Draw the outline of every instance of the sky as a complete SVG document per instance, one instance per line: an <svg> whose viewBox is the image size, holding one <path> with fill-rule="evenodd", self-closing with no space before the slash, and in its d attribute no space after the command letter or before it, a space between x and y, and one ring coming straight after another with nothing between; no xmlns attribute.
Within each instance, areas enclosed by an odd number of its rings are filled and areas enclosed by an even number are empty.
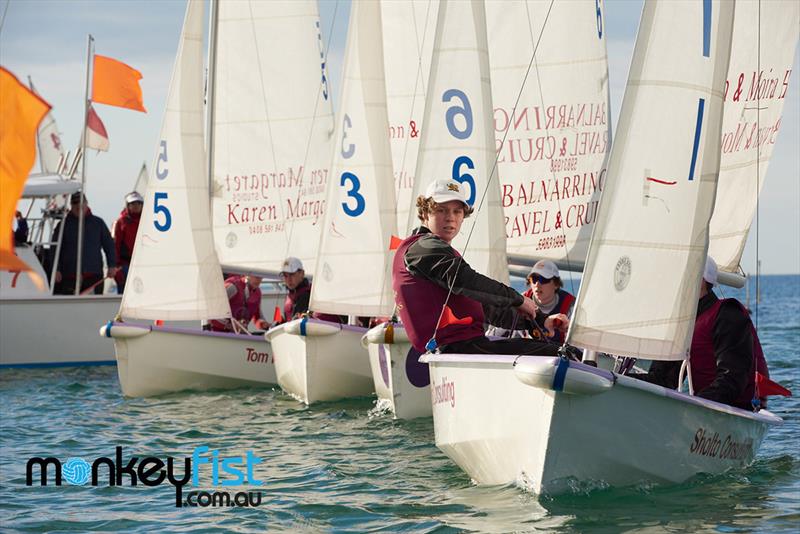
<svg viewBox="0 0 800 534"><path fill-rule="evenodd" d="M169 81L186 5L184 0L0 0L0 16L5 12L0 38L0 63L24 82L31 76L38 91L53 107L53 113L66 146L74 151L80 140L86 79L87 36L91 33L95 40L95 52L124 61L141 72L146 114L98 104L95 108L105 124L111 143L110 152L88 155L86 195L94 212L111 226L122 208L124 195L132 189L143 161L152 168ZM800 273L800 124L799 61L796 53L793 73L786 99L782 127L761 197L758 226L753 225L742 262L745 272L756 273L756 234L762 272L766 274ZM613 126L619 111L641 12L642 0L605 0L605 17ZM337 99L350 5L349 0L320 0L320 13L323 38L330 43L328 59L335 103Z"/></svg>

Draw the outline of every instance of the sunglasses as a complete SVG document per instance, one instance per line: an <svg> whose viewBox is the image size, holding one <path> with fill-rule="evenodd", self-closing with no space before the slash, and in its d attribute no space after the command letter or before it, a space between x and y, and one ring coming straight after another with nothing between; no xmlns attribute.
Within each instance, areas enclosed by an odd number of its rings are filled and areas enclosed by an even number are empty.
<svg viewBox="0 0 800 534"><path fill-rule="evenodd" d="M541 276L537 274L532 274L530 278L530 283L536 283L545 284L549 283L554 279L550 278L546 278Z"/></svg>

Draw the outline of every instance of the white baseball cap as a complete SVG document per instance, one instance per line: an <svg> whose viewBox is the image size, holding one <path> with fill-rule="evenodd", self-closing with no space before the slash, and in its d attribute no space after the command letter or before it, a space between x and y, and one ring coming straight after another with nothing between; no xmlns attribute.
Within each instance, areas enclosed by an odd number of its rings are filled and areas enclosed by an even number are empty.
<svg viewBox="0 0 800 534"><path fill-rule="evenodd" d="M451 179L446 180L435 180L429 184L425 192L425 198L430 198L439 204L454 200L462 202L467 207L469 207L466 197L463 185Z"/></svg>
<svg viewBox="0 0 800 534"><path fill-rule="evenodd" d="M715 261L711 256L707 256L706 262L703 274L703 279L714 286L718 284L718 267Z"/></svg>
<svg viewBox="0 0 800 534"><path fill-rule="evenodd" d="M135 191L134 191L130 193L129 193L125 196L125 200L126 204L137 202L143 203L145 201L144 200L141 194Z"/></svg>
<svg viewBox="0 0 800 534"><path fill-rule="evenodd" d="M530 276L533 274L537 274L547 279L551 279L555 277L559 277L559 271L555 263L549 260L540 260L533 266L528 276Z"/></svg>
<svg viewBox="0 0 800 534"><path fill-rule="evenodd" d="M294 257L288 257L284 260L282 268L281 273L292 274L304 269L302 262L298 258Z"/></svg>

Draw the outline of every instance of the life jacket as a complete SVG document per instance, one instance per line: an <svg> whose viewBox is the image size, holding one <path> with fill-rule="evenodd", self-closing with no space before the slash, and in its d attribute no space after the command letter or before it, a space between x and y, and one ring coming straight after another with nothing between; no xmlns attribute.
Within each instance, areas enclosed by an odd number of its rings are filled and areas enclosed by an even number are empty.
<svg viewBox="0 0 800 534"><path fill-rule="evenodd" d="M405 254L409 247L426 234L418 234L409 237L402 242L397 250L393 261L392 282L399 314L408 336L415 349L421 352L426 352L425 344L434 336L439 346L459 341L463 341L483 336L484 315L482 306L479 302L462 295L450 294L448 305L457 319L472 318L471 324L451 324L437 329L437 322L444 306L448 292L434 283L421 277L414 277L405 267Z"/></svg>
<svg viewBox="0 0 800 534"><path fill-rule="evenodd" d="M132 256L137 232L141 217L141 214L131 214L126 207L122 211L114 226L114 238L118 264L121 266L130 264Z"/></svg>
<svg viewBox="0 0 800 534"><path fill-rule="evenodd" d="M556 292L557 303L550 313L552 314L561 313L567 315L571 307L575 301L575 296L560 288ZM564 339L564 335L561 331L556 330L553 336L547 337L546 339L555 343L563 343ZM535 328L529 333L533 339L540 339L544 336ZM533 299L534 298L533 289L529 287L523 294L523 296Z"/></svg>
<svg viewBox="0 0 800 534"><path fill-rule="evenodd" d="M298 287L293 290L289 290L286 297L283 308L284 312L284 319L287 321L291 320L295 314L306 312L308 309L295 309L296 303L299 297L311 291L311 285L305 277L304 279Z"/></svg>
<svg viewBox="0 0 800 534"><path fill-rule="evenodd" d="M262 295L260 288L250 288L245 300L245 295L247 283L241 276L232 276L225 280L225 284L231 284L235 286L237 291L229 300L231 310L231 314L233 318L247 325L253 320L261 319L261 313L260 308ZM210 324L213 331L233 331L232 324L227 320L211 320Z"/></svg>
<svg viewBox="0 0 800 534"><path fill-rule="evenodd" d="M727 301L735 302L743 314L748 315L745 309L736 299L719 299L696 319L690 352L692 380L695 391L701 391L710 385L716 377L717 367L713 343L713 331L719 311L723 303ZM748 377L747 384L740 396L735 400L734 404L740 406L749 406L755 395L755 377L754 368L766 376L768 375L766 362L760 342L752 322L748 321L753 341L753 360Z"/></svg>

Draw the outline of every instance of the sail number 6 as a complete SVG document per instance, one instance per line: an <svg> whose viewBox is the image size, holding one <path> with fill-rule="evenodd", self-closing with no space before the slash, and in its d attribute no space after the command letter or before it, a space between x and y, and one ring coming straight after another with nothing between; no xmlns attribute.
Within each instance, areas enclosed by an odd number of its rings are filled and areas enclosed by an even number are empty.
<svg viewBox="0 0 800 534"><path fill-rule="evenodd" d="M467 95L459 89L447 89L442 96L442 102L451 102L455 97L460 101L460 105L454 103L446 110L445 119L448 130L453 137L463 140L468 138L472 135L474 121L471 106ZM458 182L469 186L469 194L467 202L471 207L474 203L476 196L476 186L474 178L471 174L462 171L463 166L470 170L475 170L474 164L470 157L463 155L454 160L452 168L452 179ZM456 124L456 116L463 116L464 128L460 129Z"/></svg>

